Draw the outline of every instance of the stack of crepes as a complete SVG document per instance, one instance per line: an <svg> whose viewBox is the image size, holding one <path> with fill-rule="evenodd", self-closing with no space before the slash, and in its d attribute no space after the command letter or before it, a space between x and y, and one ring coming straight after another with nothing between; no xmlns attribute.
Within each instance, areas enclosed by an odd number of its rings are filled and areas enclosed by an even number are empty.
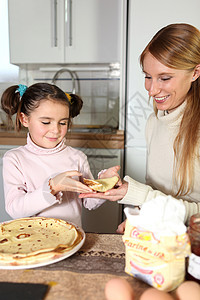
<svg viewBox="0 0 200 300"><path fill-rule="evenodd" d="M127 273L144 281L155 288L166 291L170 291L177 287L184 280L185 272L185 257L190 254L190 245L188 236L186 232L187 228L184 224L185 208L181 202L169 196L168 197L160 196L143 204L139 214L135 214L135 210L127 207L124 211L127 217L125 232L123 238L126 250L126 265L125 270Z"/></svg>
<svg viewBox="0 0 200 300"><path fill-rule="evenodd" d="M83 238L77 227L61 219L38 217L34 217L30 218L26 218L18 219L8 222L0 224L0 263L7 265L19 265L34 264L58 257L69 251L79 243Z"/></svg>

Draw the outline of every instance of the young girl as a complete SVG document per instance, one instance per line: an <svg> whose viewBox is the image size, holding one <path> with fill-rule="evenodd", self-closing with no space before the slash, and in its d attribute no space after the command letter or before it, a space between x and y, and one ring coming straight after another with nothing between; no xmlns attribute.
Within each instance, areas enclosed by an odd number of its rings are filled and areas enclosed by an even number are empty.
<svg viewBox="0 0 200 300"><path fill-rule="evenodd" d="M11 150L7 151L3 158L3 177L4 183L5 205L7 213L13 218L18 218L32 216L38 216L60 218L74 223L81 227L81 214L82 204L90 210L95 209L106 201L98 199L79 199L77 193L91 191L89 188L80 182L80 177L93 178L89 166L86 155L80 151L66 145L65 137L72 118L78 115L82 107L82 100L77 95L71 94L66 94L57 86L45 83L36 83L28 88L24 85L14 86L9 87L3 94L1 100L2 109L7 113L9 120L16 112L16 130L20 131L22 125L28 129L27 144Z"/></svg>

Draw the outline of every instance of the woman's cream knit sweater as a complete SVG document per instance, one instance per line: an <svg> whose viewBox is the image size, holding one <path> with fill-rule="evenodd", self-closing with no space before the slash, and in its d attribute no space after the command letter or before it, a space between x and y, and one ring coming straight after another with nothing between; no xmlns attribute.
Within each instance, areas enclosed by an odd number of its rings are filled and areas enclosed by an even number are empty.
<svg viewBox="0 0 200 300"><path fill-rule="evenodd" d="M162 111L159 111L157 117L152 113L147 121L146 130L147 156L146 177L146 185L138 182L128 176L125 176L124 180L128 182L128 190L126 196L118 203L138 206L142 205L145 201L149 201L159 195L171 195L176 193L176 188L173 183L173 171L174 155L173 146L174 140L177 134L182 117L182 113L185 107L185 103L184 103L174 111L168 114ZM200 211L200 161L196 159L194 167L195 168L194 181L194 186L192 192L188 195L181 197L180 201L184 203L186 210L185 222L188 223L190 216Z"/></svg>

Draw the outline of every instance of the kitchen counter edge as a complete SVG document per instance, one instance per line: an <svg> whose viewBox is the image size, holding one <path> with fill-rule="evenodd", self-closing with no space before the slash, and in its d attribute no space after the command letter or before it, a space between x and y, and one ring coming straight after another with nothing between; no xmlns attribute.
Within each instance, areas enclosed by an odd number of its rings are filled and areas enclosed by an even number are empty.
<svg viewBox="0 0 200 300"><path fill-rule="evenodd" d="M81 148L87 148L120 149L124 149L124 131L122 130L118 130L114 133L84 133L80 132L72 133L71 132L67 134L66 139L67 137L67 145L74 147ZM0 145L24 145L26 144L27 136L27 132L23 131L19 132L4 130L0 130Z"/></svg>

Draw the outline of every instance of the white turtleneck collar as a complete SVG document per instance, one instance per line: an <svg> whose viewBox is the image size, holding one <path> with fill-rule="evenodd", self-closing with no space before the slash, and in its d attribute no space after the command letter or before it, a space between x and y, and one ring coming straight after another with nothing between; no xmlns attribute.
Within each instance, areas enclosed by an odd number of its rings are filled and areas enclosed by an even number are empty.
<svg viewBox="0 0 200 300"><path fill-rule="evenodd" d="M157 117L160 120L164 122L173 121L180 119L183 115L184 110L186 106L186 101L183 102L183 103L171 112L166 113L166 111L164 111L158 110Z"/></svg>

